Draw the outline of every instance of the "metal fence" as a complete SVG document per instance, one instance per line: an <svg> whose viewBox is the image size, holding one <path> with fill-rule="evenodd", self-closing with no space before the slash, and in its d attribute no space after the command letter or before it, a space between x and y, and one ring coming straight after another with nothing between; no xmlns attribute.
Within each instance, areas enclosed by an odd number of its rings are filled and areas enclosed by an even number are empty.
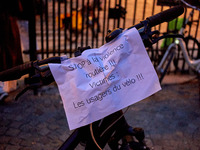
<svg viewBox="0 0 200 150"><path fill-rule="evenodd" d="M148 17L155 14L167 9L172 6L163 6L158 3L162 1L152 0L85 0L35 0L36 4L35 5L37 9L35 19L32 23L36 22L35 23L36 41L36 52L33 47L32 50L31 55L36 55L44 58L66 54L70 57L73 57L73 52L79 47L90 46L94 48L99 47L105 43L105 38L107 31L119 27L126 28L138 23ZM200 13L195 10L192 20L198 20L195 25L193 24L185 29L189 32L185 33L192 36L200 42L200 29L199 25L200 19ZM168 23L164 23L153 28L163 32L168 32ZM191 9L188 7L184 14L180 17L182 18L187 17ZM156 61L153 50L148 51L151 57L152 61ZM159 43L154 45L154 50L159 52L161 43ZM37 58L32 56L31 58Z"/></svg>

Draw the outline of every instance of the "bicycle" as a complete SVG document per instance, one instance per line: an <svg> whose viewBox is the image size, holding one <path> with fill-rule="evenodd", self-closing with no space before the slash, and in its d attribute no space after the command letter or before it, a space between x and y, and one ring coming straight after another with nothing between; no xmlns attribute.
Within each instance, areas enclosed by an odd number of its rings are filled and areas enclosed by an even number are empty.
<svg viewBox="0 0 200 150"><path fill-rule="evenodd" d="M70 136L61 146L58 150L70 150L75 149L78 144L80 143L85 146L85 150L91 150L100 149L104 148L107 143L111 149L116 150L127 150L131 149L138 150L149 150L145 143L145 136L143 128L134 128L129 126L124 116L124 111L120 110L100 120L80 128L76 129ZM17 79L26 74L30 74L29 81L28 79L29 86L22 91L18 96L20 96L29 89L34 89L54 82L54 79L50 70L47 64L50 63L60 63L63 57L53 57L42 60L38 60L26 63L16 67L0 72L0 81L6 81L10 80ZM163 22L167 22L177 17L183 13L184 7L178 6L150 17L140 23L129 28L127 30L134 28L138 29L144 43L146 47L157 42L163 38L158 38L152 37L156 32L151 32L151 27L159 24ZM116 29L106 35L106 43L112 40L121 33L122 33L123 29ZM80 48L76 51L75 56L79 55L85 50L91 47L86 47L84 48Z"/></svg>
<svg viewBox="0 0 200 150"><path fill-rule="evenodd" d="M178 59L181 54L183 55L183 58L186 63L189 67L190 68L198 73L200 73L200 43L194 38L190 36L184 37L186 25L191 25L190 18L192 18L192 17L194 13L194 9L199 9L190 5L188 6L192 8L193 8L190 13L187 19L186 19L179 32L179 36L180 35L184 36L182 37L177 38L175 33L173 41L168 47L164 53L160 62L156 68L157 73L159 74L159 79L161 83L168 70L172 61L174 62L174 66L176 69L177 71L178 67ZM197 51L197 57L195 58L191 58L192 54L188 53L190 52L193 51L191 52Z"/></svg>

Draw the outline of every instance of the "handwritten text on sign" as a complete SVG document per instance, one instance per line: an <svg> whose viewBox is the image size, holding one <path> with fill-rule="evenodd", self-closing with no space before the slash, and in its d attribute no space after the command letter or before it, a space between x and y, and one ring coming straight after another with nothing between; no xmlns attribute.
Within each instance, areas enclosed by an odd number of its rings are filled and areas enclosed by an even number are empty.
<svg viewBox="0 0 200 150"><path fill-rule="evenodd" d="M160 90L160 85L155 71L152 65L141 39L136 29L131 29L124 32L114 40L97 49L92 49L84 51L81 56L63 61L61 64L49 64L51 70L59 89L60 94L62 98L69 126L71 130L91 123L100 119L104 118L104 117L139 101L147 97Z"/></svg>

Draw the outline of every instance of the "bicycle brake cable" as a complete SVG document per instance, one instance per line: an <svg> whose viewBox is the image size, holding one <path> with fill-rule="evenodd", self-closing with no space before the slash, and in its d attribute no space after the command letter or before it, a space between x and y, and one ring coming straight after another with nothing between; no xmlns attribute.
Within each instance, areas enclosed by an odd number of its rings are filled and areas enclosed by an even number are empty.
<svg viewBox="0 0 200 150"><path fill-rule="evenodd" d="M102 137L113 125L121 119L128 110L130 107L129 105L126 110L122 113L122 115L118 118L111 124L101 133L100 137ZM101 150L102 150L102 149L97 142L94 136L92 126L92 122L90 125L90 130L91 136L96 146Z"/></svg>
<svg viewBox="0 0 200 150"><path fill-rule="evenodd" d="M92 122L90 125L90 130L91 136L95 144L99 149L99 150L103 150L102 149L97 142L94 136L92 126Z"/></svg>
<svg viewBox="0 0 200 150"><path fill-rule="evenodd" d="M121 119L128 110L130 107L129 105L126 109L119 118L118 118L111 124L101 133L100 137L102 137L113 125Z"/></svg>

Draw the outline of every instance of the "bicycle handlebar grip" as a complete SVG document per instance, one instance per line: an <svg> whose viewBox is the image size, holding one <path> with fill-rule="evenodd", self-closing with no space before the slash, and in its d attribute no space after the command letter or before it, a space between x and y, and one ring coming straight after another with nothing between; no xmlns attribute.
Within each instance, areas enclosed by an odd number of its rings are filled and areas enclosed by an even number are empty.
<svg viewBox="0 0 200 150"><path fill-rule="evenodd" d="M182 14L183 14L184 10L184 7L180 6L176 6L172 8L161 12L153 16L147 18L148 22L149 20L149 25L152 27L164 22L168 22L176 18Z"/></svg>
<svg viewBox="0 0 200 150"><path fill-rule="evenodd" d="M28 62L28 63L23 64L9 69L4 71L0 72L0 81L4 81L15 80L20 78L24 75L28 73L29 73L30 69L31 71L32 66L32 62Z"/></svg>

